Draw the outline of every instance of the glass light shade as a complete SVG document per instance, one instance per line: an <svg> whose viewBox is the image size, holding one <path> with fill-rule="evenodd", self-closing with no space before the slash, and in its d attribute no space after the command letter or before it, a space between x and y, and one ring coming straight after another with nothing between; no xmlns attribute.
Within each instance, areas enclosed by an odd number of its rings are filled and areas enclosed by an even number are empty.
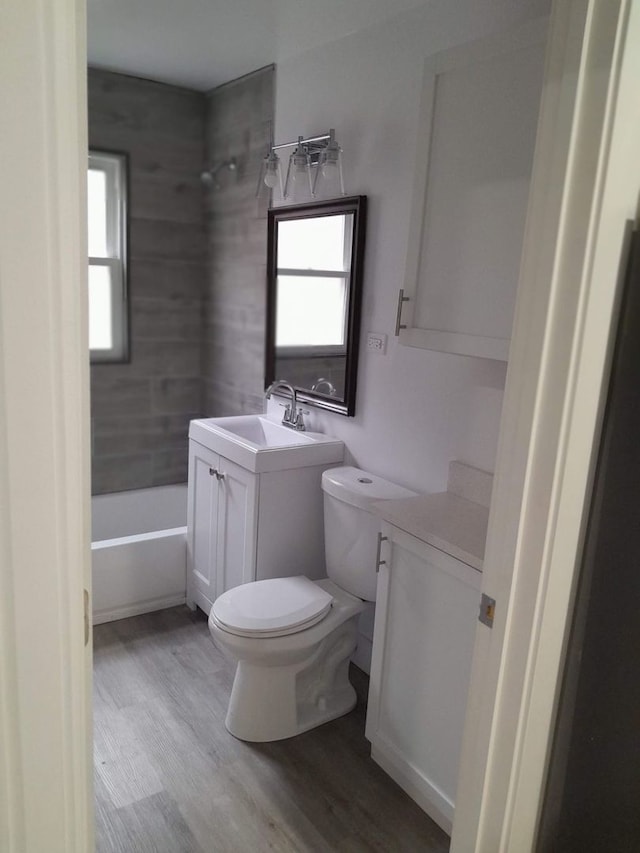
<svg viewBox="0 0 640 853"><path fill-rule="evenodd" d="M297 147L290 157L287 172L284 188L284 197L295 202L309 200L312 195L311 164L309 153L302 143L302 137L299 137Z"/></svg>
<svg viewBox="0 0 640 853"><path fill-rule="evenodd" d="M320 195L329 198L346 195L342 167L342 151L335 140L333 128L330 132L330 140L325 149L320 153L312 190L314 197Z"/></svg>
<svg viewBox="0 0 640 853"><path fill-rule="evenodd" d="M282 186L280 160L277 154L272 149L263 162L263 168L264 172L263 179L264 184L271 189L279 186L282 192Z"/></svg>
<svg viewBox="0 0 640 853"><path fill-rule="evenodd" d="M256 192L256 196L260 196L261 192L265 186L271 190L278 187L282 196L283 192L280 159L275 151L270 150L268 154L263 158L262 162Z"/></svg>
<svg viewBox="0 0 640 853"><path fill-rule="evenodd" d="M274 168L269 164L265 170L264 184L271 189L275 188L278 182L278 171L277 166Z"/></svg>

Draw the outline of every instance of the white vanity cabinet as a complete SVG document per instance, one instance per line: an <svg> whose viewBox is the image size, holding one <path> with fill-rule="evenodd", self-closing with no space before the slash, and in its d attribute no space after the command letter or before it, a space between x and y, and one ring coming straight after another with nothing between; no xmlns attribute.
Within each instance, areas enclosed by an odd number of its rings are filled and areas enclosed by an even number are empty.
<svg viewBox="0 0 640 853"><path fill-rule="evenodd" d="M383 523L380 561L366 734L372 745L372 756L446 832L451 832L466 701L480 601L481 571L388 523Z"/></svg>
<svg viewBox="0 0 640 853"><path fill-rule="evenodd" d="M252 443L245 438L238 444L209 430L210 421L193 421L190 432L206 441L225 449L239 461L232 460L224 453L191 438L189 444L187 532L187 604L191 607L199 606L208 615L214 601L223 592L242 583L269 578L302 575L315 579L324 577L324 535L321 478L323 471L340 463L344 454L342 442L327 439L294 447L285 446L251 451Z"/></svg>
<svg viewBox="0 0 640 853"><path fill-rule="evenodd" d="M259 476L247 471L240 466L191 440L189 449L188 500L188 558L187 603L192 607L197 605L208 614L215 598L225 590L254 579L257 536L257 513Z"/></svg>

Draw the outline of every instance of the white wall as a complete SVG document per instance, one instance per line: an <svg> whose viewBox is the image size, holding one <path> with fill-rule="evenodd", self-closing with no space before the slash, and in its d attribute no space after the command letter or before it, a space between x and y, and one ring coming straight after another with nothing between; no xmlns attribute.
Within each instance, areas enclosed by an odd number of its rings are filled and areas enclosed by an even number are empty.
<svg viewBox="0 0 640 853"><path fill-rule="evenodd" d="M349 419L312 410L309 425L344 440L354 464L423 492L438 491L446 487L448 461L455 458L493 471L506 364L400 346L393 336L397 295L403 281L417 139L417 128L424 58L441 50L512 27L549 13L549 0L513 0L498 2L487 0L438 0L278 64L276 74L275 142L336 128L344 152L347 193L368 195L369 205L356 417ZM388 336L387 355L369 354L365 349L367 331L385 332Z"/></svg>

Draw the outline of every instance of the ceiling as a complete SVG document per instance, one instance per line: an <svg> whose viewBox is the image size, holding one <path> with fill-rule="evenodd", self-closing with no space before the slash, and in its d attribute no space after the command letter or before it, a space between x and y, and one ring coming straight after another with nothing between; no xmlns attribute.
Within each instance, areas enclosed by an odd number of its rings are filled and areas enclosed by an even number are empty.
<svg viewBox="0 0 640 853"><path fill-rule="evenodd" d="M304 51L362 29L411 8L422 5L426 0L87 0L89 64L95 66L206 91L268 64L280 62Z"/></svg>

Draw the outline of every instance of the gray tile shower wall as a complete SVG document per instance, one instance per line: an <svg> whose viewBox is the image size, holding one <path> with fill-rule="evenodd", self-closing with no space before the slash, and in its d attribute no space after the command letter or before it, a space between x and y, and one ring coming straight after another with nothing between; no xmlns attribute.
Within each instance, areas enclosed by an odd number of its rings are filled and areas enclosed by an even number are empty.
<svg viewBox="0 0 640 853"><path fill-rule="evenodd" d="M187 480L187 431L190 418L250 413L263 410L268 191L255 196L261 161L270 143L274 106L274 69L270 66L206 94L98 69L89 70L89 147L129 154L129 274L131 358L128 364L98 364L91 367L92 471L94 494L182 482ZM238 170L218 173L219 187L203 190L199 173L235 156Z"/></svg>
<svg viewBox="0 0 640 853"><path fill-rule="evenodd" d="M203 301L206 276L206 244L203 195L200 177L205 158L205 120L207 101L205 94L102 70L89 69L89 147L128 153L129 159L129 242L130 362L126 364L98 364L91 367L92 471L94 494L182 482L187 478L187 433L189 420L202 414Z"/></svg>
<svg viewBox="0 0 640 853"><path fill-rule="evenodd" d="M206 204L208 254L208 269L205 302L205 326L203 371L205 412L211 417L262 412L264 401L264 363L266 296L266 262L268 191L256 199L256 188L262 159L267 152L270 141L274 109L274 67L268 67L212 91L208 97L207 122L207 163L214 166L233 157L237 158L237 172L223 170L219 174L219 187L208 189Z"/></svg>

